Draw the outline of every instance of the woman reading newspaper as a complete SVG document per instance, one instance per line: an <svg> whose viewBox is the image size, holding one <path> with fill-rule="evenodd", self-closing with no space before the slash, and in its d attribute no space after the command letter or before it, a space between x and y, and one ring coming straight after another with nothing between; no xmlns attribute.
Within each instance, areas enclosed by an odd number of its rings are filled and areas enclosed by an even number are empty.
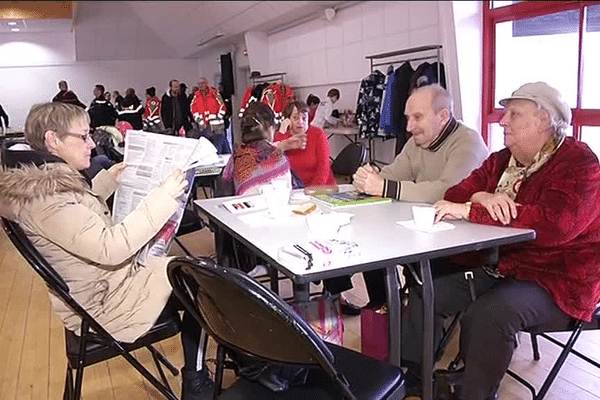
<svg viewBox="0 0 600 400"><path fill-rule="evenodd" d="M148 331L163 313L177 312L179 305L171 290L166 274L167 257L136 257L137 253L154 237L177 209L177 198L183 194L187 184L182 173L178 168L158 187L149 193L123 221L113 225L110 211L105 201L115 190L124 165L118 164L99 173L91 180L79 172L89 167L91 150L95 147L89 132L89 117L84 109L63 103L47 103L33 106L27 117L25 125L25 138L32 150L21 150L19 167L0 170L0 214L18 223L38 250L66 281L72 294L89 313L110 333L118 340L131 343ZM208 399L212 385L203 365L196 367L201 331L193 317L184 312L181 334L184 354L182 399ZM80 319L50 291L50 297L53 307L67 328L78 333L80 329Z"/></svg>

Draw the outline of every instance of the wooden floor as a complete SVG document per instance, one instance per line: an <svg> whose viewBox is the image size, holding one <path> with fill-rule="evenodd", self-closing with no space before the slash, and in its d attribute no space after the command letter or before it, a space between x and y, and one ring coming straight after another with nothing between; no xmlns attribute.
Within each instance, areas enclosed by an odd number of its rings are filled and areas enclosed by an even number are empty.
<svg viewBox="0 0 600 400"><path fill-rule="evenodd" d="M0 400L16 399L20 400L61 399L64 382L66 364L63 328L60 321L52 312L45 286L14 248L2 230L0 239ZM163 398L125 361L118 358L85 369L83 388L83 399L88 400L130 400ZM551 399L600 399L600 371L571 355L546 398ZM531 349L526 335L522 335L522 341L513 358L511 368L531 380L539 386L558 353L557 347L540 339L542 359L536 363L531 357ZM213 253L212 235L207 229L188 235L182 239L195 253L208 255ZM600 360L600 331L589 331L582 334L576 347ZM345 345L356 350L360 350L360 317L345 317ZM509 377L505 377L500 387L500 399L530 399L528 392ZM159 347L179 368L183 362L179 337L162 342ZM356 304L363 305L366 301L366 293L361 276L354 276L355 288L346 296ZM145 351L139 351L136 355L145 365L154 370L150 357ZM180 390L180 377L173 377L171 383L178 395ZM457 345L455 339L449 347L447 359L456 351ZM212 342L208 357L214 359L215 350ZM282 295L290 294L290 287L282 288ZM226 384L234 378L229 373L226 377ZM174 244L173 254L181 254ZM209 362L209 368L214 369L214 364Z"/></svg>

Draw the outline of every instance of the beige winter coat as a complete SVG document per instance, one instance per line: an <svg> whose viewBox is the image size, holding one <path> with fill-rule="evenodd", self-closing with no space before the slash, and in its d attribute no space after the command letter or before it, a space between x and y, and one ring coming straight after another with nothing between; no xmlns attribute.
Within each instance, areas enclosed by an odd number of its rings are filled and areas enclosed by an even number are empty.
<svg viewBox="0 0 600 400"><path fill-rule="evenodd" d="M133 261L136 254L159 230L177 209L177 202L160 188L154 190L140 203L136 209L119 224L113 225L105 199L116 190L116 183L108 172L102 170L93 181L93 191L77 171L62 163L52 163L38 168L31 166L0 171L0 198L4 204L0 212L18 222L34 245L65 280L73 296L99 323L119 340L127 342L134 341L151 327L163 309L171 292L171 288L166 276L167 258L150 258L144 266ZM68 329L79 332L81 320L54 294L50 293L51 304ZM12 208L8 213L6 204L10 204Z"/></svg>

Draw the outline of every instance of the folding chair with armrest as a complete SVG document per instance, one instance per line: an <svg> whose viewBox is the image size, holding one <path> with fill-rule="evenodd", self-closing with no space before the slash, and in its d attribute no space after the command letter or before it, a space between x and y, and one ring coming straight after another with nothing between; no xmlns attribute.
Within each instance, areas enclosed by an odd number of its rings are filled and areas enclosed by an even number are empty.
<svg viewBox="0 0 600 400"><path fill-rule="evenodd" d="M338 346L323 342L307 323L295 313L290 306L268 289L239 270L218 266L211 259L195 260L183 257L172 259L167 268L169 279L178 298L200 324L218 344L214 399L370 399L400 399L404 397L404 376L399 368ZM292 387L281 393L272 392L257 382L241 377L230 387L221 393L223 371L226 351L231 351L278 365L306 366L311 368L306 384Z"/></svg>
<svg viewBox="0 0 600 400"><path fill-rule="evenodd" d="M63 400L80 400L84 368L91 365L119 356L123 357L136 369L158 390L169 400L177 400L176 396L169 386L167 379L162 369L161 364L165 365L173 375L177 375L178 371L167 359L151 345L155 343L176 335L180 332L180 318L178 314L168 315L156 322L148 332L133 343L124 343L116 340L72 297L66 283L54 269L35 248L17 223L2 218L4 229L10 239L20 253L43 280L51 291L57 295L82 319L81 336L77 336L74 332L65 329L65 338L67 357L67 373ZM135 350L145 346L151 353L162 381L160 381L139 362L131 353ZM74 381L72 370L77 370Z"/></svg>

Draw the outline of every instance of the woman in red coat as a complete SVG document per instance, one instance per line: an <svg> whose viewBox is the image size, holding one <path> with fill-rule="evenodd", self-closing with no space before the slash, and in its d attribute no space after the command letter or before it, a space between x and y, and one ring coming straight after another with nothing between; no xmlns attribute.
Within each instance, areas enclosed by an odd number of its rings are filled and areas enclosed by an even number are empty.
<svg viewBox="0 0 600 400"><path fill-rule="evenodd" d="M302 182L305 187L313 186L336 185L330 163L330 146L325 132L321 129L313 126L309 126L308 121L309 108L303 101L295 101L288 104L283 113L284 119L278 132L274 139L276 145L284 151L290 162L292 171Z"/></svg>
<svg viewBox="0 0 600 400"><path fill-rule="evenodd" d="M493 398L500 382L509 365L516 342L516 333L530 327L557 323L566 327L571 318L590 320L600 298L600 174L598 159L588 146L564 135L572 113L558 91L542 82L524 84L509 97L499 102L506 108L500 124L504 129L504 141L506 148L493 154L467 178L446 192L445 199L435 204L437 219L464 219L475 223L533 229L537 232L535 241L501 247L498 262L493 265L478 264L476 256L467 260L474 273L477 298L471 304L462 272L435 278L437 325L441 317L466 308L461 324L461 354L465 364L462 380L462 398L475 400ZM420 361L413 350L403 346L403 356L414 362ZM419 300L413 295L410 307L413 311L419 307ZM408 333L403 329L403 340L409 341Z"/></svg>

